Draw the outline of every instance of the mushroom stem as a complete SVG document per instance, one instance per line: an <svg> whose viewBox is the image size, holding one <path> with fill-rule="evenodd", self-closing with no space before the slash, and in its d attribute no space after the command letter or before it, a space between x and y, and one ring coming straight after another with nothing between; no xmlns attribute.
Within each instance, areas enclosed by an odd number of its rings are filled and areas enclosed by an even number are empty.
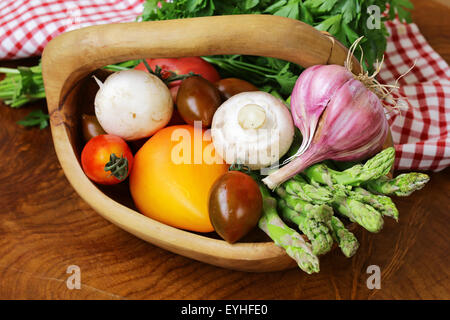
<svg viewBox="0 0 450 320"><path fill-rule="evenodd" d="M240 109L238 113L238 119L240 126L244 129L257 129L263 126L265 122L266 118L266 113L264 109L260 106L256 104L247 104Z"/></svg>

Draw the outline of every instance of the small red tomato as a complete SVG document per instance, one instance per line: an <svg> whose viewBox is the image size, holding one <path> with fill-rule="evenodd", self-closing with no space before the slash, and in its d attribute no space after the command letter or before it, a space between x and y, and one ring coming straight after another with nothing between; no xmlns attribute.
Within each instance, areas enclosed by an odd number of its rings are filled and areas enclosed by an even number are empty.
<svg viewBox="0 0 450 320"><path fill-rule="evenodd" d="M200 57L185 57L181 58L153 59L145 59L153 71L158 65L162 70L162 74L164 78L170 77L170 72L173 72L178 75L188 74L190 72L200 75L204 78L212 82L217 82L220 78L219 74L215 68L211 64L204 60ZM148 71L143 62L135 66L135 69ZM169 87L174 87L180 85L181 81L174 81L169 84Z"/></svg>
<svg viewBox="0 0 450 320"><path fill-rule="evenodd" d="M225 240L230 243L234 243L244 236L256 226L262 213L262 196L257 183L247 174L237 171L229 171L216 180L210 191L209 200L209 216L212 224L216 232Z"/></svg>
<svg viewBox="0 0 450 320"><path fill-rule="evenodd" d="M126 179L133 165L133 156L130 149L125 141L118 136L105 134L96 136L89 140L83 149L81 156L81 161L84 172L91 180L100 184L109 185L116 184Z"/></svg>

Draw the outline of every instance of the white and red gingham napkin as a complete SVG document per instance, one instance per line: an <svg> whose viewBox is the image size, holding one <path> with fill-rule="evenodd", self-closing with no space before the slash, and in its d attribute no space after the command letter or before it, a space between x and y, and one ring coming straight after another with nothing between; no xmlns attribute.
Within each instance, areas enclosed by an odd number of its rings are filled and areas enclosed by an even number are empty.
<svg viewBox="0 0 450 320"><path fill-rule="evenodd" d="M400 88L396 97L402 96L407 103L408 109L397 114L392 114L389 121L396 150L396 159L395 168L400 169L416 169L438 171L450 165L450 67L430 46L415 24L406 25L396 22L387 22L387 27L391 35L388 42L385 54L384 66L379 75L382 82L392 84L415 63L415 67L398 81Z"/></svg>
<svg viewBox="0 0 450 320"><path fill-rule="evenodd" d="M0 59L17 59L41 54L46 44L54 37L61 33L79 28L98 24L127 22L134 21L138 15L142 14L144 0L0 0Z"/></svg>
<svg viewBox="0 0 450 320"><path fill-rule="evenodd" d="M402 96L408 105L407 110L390 116L389 120L397 153L395 168L400 169L429 170L438 171L450 165L450 69L446 62L431 48L415 24L404 25L398 22L388 22L387 26L391 34L388 43L383 67L379 75L381 82L392 84L416 62L415 67L399 81L400 88L397 97ZM134 21L142 12L144 0L1 0L0 5L0 59L14 59L40 55L47 42L62 32L96 24L126 22Z"/></svg>

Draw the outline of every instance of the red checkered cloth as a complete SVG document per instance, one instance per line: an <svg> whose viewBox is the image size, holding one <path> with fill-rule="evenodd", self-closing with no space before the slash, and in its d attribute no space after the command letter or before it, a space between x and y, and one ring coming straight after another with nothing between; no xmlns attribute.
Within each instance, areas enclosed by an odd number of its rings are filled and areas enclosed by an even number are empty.
<svg viewBox="0 0 450 320"><path fill-rule="evenodd" d="M388 40L387 49L385 55L384 66L379 75L380 81L391 85L415 63L415 67L398 82L400 88L394 96L398 97L403 96L407 104L407 110L396 114L392 114L389 121L396 150L396 159L395 168L400 169L414 169L438 171L450 165L450 67L430 46L415 24L406 25L396 22L387 22L387 27L391 35Z"/></svg>
<svg viewBox="0 0 450 320"><path fill-rule="evenodd" d="M388 43L383 67L379 75L379 80L384 83L392 84L416 62L415 67L399 81L400 89L396 97L404 97L408 106L407 110L396 114L391 114L389 120L397 153L395 169L441 170L450 165L450 70L447 64L429 45L415 24L404 25L398 22L388 22L387 26L391 34ZM134 21L142 11L143 0L27 0L1 0L0 5L0 59L13 59L39 55L48 41L62 32L96 24Z"/></svg>
<svg viewBox="0 0 450 320"><path fill-rule="evenodd" d="M144 0L0 0L0 60L22 58L41 54L46 44L54 37L61 33L71 30L97 24L128 22L133 21L142 13Z"/></svg>

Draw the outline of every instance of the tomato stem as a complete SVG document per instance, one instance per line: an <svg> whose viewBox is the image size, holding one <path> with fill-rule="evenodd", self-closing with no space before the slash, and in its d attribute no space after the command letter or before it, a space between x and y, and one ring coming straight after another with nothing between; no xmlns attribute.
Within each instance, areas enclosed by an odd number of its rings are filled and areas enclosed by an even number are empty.
<svg viewBox="0 0 450 320"><path fill-rule="evenodd" d="M230 165L229 170L230 171L240 171L244 173L250 173L251 171L248 166L247 166L243 164L238 163L234 163Z"/></svg>
<svg viewBox="0 0 450 320"><path fill-rule="evenodd" d="M144 64L149 73L153 74L159 78L167 85L171 82L181 80L194 76L199 76L199 75L192 72L190 72L186 74L179 75L171 71L167 71L171 74L167 77L163 76L163 71L161 67L157 65L155 66L155 70L153 70L145 59L141 60Z"/></svg>
<svg viewBox="0 0 450 320"><path fill-rule="evenodd" d="M105 165L104 170L106 172L111 171L111 174L119 180L122 181L128 176L128 159L123 156L123 154L119 159L113 152L110 156L110 161Z"/></svg>

